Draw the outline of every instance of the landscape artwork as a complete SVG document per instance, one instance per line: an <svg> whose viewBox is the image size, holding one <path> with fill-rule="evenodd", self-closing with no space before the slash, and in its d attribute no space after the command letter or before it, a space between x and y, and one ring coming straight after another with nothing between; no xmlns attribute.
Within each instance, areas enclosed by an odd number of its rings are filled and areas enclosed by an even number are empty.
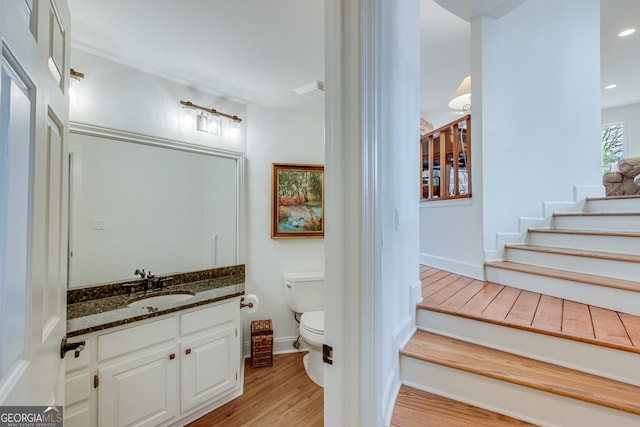
<svg viewBox="0 0 640 427"><path fill-rule="evenodd" d="M324 165L288 164L273 163L272 192L272 238L322 238L324 234L324 202L323 198L324 180Z"/></svg>

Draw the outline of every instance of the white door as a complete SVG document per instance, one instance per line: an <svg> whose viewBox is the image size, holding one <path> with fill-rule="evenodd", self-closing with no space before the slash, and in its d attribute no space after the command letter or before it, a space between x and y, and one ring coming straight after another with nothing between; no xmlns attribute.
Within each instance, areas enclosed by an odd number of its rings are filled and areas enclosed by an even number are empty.
<svg viewBox="0 0 640 427"><path fill-rule="evenodd" d="M0 65L0 405L64 405L64 365L60 355L60 344L66 329L67 161L69 62L69 28L70 18L66 0L0 0L0 36L1 42Z"/></svg>

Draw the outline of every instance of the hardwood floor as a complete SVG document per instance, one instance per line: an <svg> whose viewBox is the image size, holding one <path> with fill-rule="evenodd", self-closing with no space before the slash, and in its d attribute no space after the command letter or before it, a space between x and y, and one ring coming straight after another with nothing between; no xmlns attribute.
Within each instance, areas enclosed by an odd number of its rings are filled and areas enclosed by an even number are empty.
<svg viewBox="0 0 640 427"><path fill-rule="evenodd" d="M509 287L489 282L481 281L421 265L421 276L423 301L419 304L419 308L461 316L507 326L594 344L632 352L640 353L640 317Z"/></svg>
<svg viewBox="0 0 640 427"><path fill-rule="evenodd" d="M418 308L560 337L636 353L640 353L640 317L478 280L421 265L421 275L423 300ZM636 387L577 372L569 372L562 368L462 342L451 344L451 339L419 331L416 335L430 335L413 340L401 351L414 353L410 357L422 358L427 361L493 378L495 368L483 366L483 362L492 358L505 358L499 365L515 370L499 380L507 381L540 390L554 383L547 378L558 369L564 382L559 395L570 397L632 413L639 413L640 407L637 403L638 391ZM443 427L527 425L531 424L415 389L403 385L397 400L391 423L392 427ZM522 378L527 370L536 370L530 378ZM455 345L460 345L456 362Z"/></svg>
<svg viewBox="0 0 640 427"><path fill-rule="evenodd" d="M603 309L470 278L428 267L421 266L421 277L424 301L419 306L425 309L454 314L475 319L640 353L640 317ZM300 426L310 427L323 426L323 390L306 377L301 359L305 353L274 355L273 367L252 368L246 363L244 395L191 423L190 427L219 426L271 426L275 427ZM392 427L445 427L532 425L518 420L408 387L402 386L392 417Z"/></svg>
<svg viewBox="0 0 640 427"><path fill-rule="evenodd" d="M260 426L283 427L294 426L317 427L323 426L324 420L324 399L323 388L318 386L309 379L304 370L302 359L305 353L292 353L288 354L274 355L273 366L267 367L251 368L248 359L245 364L245 373L244 394L240 397L213 411L188 425L189 427L222 426L226 427L247 426L255 427Z"/></svg>
<svg viewBox="0 0 640 427"><path fill-rule="evenodd" d="M467 427L471 426L484 427L528 426L534 426L532 424L489 411L423 391L402 385L399 393L392 418L391 427Z"/></svg>
<svg viewBox="0 0 640 427"><path fill-rule="evenodd" d="M633 414L640 415L640 387L565 367L556 365L456 339L424 331L419 330L401 351L402 355L492 379L554 394Z"/></svg>

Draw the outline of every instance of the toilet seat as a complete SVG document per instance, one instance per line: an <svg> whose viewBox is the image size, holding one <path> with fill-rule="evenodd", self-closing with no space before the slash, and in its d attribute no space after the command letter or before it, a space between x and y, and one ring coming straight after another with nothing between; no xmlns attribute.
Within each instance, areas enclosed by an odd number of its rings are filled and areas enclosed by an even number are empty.
<svg viewBox="0 0 640 427"><path fill-rule="evenodd" d="M303 313L300 320L300 324L304 329L315 334L324 335L324 311L323 310L319 311L315 311L307 312Z"/></svg>

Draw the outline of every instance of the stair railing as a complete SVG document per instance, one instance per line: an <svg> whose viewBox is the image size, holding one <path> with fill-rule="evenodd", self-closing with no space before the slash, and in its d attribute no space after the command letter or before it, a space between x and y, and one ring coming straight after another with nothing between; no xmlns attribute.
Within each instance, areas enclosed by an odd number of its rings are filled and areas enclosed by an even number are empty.
<svg viewBox="0 0 640 427"><path fill-rule="evenodd" d="M428 133L421 137L420 151L421 167L420 177L421 183L421 200L428 201L448 200L471 197L471 115L465 115L459 119Z"/></svg>

